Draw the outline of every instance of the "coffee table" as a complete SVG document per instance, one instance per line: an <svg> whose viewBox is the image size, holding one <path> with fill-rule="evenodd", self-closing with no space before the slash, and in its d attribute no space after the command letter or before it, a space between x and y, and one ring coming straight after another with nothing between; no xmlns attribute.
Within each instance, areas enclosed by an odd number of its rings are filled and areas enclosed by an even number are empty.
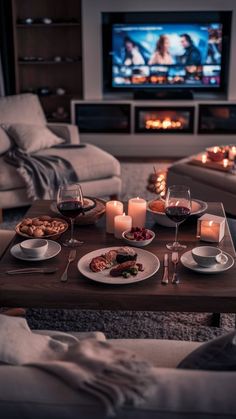
<svg viewBox="0 0 236 419"><path fill-rule="evenodd" d="M77 269L77 263L78 259L89 252L100 248L125 245L122 241L105 232L105 216L94 225L76 227L75 234L86 243L77 249L77 259L69 268L69 278L67 283L62 283L59 279L65 267L69 249L63 247L61 253L53 259L37 263L37 266L48 267L59 267L58 273L47 275L23 275L11 276L3 273L10 269L27 267L32 263L20 261L11 256L10 249L13 243L18 243L22 238L16 236L13 242L5 252L0 263L0 306L11 307L75 308L79 309L100 310L168 311L189 312L236 313L236 264L228 271L215 275L198 274L185 268L180 263L178 267L181 282L178 286L170 283L166 286L161 285L163 256L166 251L165 244L174 239L174 230L154 224L149 213L147 221L147 226L156 232L156 239L144 249L157 255L161 263L161 267L159 271L147 280L129 285L107 285L95 282L82 276ZM189 250L197 245L196 232L197 219L191 216L180 228L179 236L180 240L187 243ZM35 201L26 216L33 217L45 214L54 215L50 210L50 201ZM226 224L226 235L220 244L220 248L235 257L235 252L228 227ZM220 216L225 215L222 203L209 203L207 212ZM63 239L69 234L65 232Z"/></svg>

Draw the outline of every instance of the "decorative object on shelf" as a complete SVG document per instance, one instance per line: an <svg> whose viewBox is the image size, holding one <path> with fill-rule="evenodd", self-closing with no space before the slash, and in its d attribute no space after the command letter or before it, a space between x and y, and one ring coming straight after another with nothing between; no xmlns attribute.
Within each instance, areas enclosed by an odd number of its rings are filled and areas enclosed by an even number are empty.
<svg viewBox="0 0 236 419"><path fill-rule="evenodd" d="M63 108L65 107L58 107L55 112L53 112L51 116L52 116L53 119L58 120L66 120L69 116L68 111L67 113L65 109Z"/></svg>
<svg viewBox="0 0 236 419"><path fill-rule="evenodd" d="M51 24L53 22L51 18L45 17L41 19L42 23L47 24Z"/></svg>
<svg viewBox="0 0 236 419"><path fill-rule="evenodd" d="M154 173L150 174L149 178L148 179L147 190L158 195L160 195L160 197L164 197L166 193L166 180L167 170L156 170L155 166L154 169Z"/></svg>
<svg viewBox="0 0 236 419"><path fill-rule="evenodd" d="M43 96L47 96L51 94L52 94L52 90L48 87L46 86L44 86L37 89L38 96L39 95Z"/></svg>
<svg viewBox="0 0 236 419"><path fill-rule="evenodd" d="M219 242L223 239L225 232L225 219L226 218L207 213L198 219L197 224L197 236L200 240L210 242L214 242L218 243Z"/></svg>
<svg viewBox="0 0 236 419"><path fill-rule="evenodd" d="M131 216L127 215L124 212L123 215L119 215L115 216L114 221L114 234L116 238L121 239L122 237L123 232L128 231L126 230L131 230L132 226L132 220Z"/></svg>
<svg viewBox="0 0 236 419"><path fill-rule="evenodd" d="M56 94L60 96L65 95L66 94L66 90L63 88L60 87L56 89Z"/></svg>
<svg viewBox="0 0 236 419"><path fill-rule="evenodd" d="M146 219L146 215L147 203L144 199L137 197L138 198L133 198L129 199L128 204L128 215L132 217L132 227L141 227L139 228L145 227Z"/></svg>
<svg viewBox="0 0 236 419"><path fill-rule="evenodd" d="M61 62L62 61L62 57L60 56L55 56L53 59L53 61L57 62Z"/></svg>
<svg viewBox="0 0 236 419"><path fill-rule="evenodd" d="M226 148L222 146L215 146L206 149L208 158L212 161L217 162L219 162L223 160L226 156Z"/></svg>
<svg viewBox="0 0 236 419"><path fill-rule="evenodd" d="M188 164L191 164L201 166L206 168L209 169L217 170L227 172L232 172L233 162L229 160L230 159L224 157L221 161L214 161L208 158L208 156L205 152L195 156L193 159L188 162ZM224 154L227 155L227 152Z"/></svg>
<svg viewBox="0 0 236 419"><path fill-rule="evenodd" d="M123 211L123 203L119 201L108 201L106 204L106 232L109 233L114 233L114 220L115 216L120 215L122 215Z"/></svg>

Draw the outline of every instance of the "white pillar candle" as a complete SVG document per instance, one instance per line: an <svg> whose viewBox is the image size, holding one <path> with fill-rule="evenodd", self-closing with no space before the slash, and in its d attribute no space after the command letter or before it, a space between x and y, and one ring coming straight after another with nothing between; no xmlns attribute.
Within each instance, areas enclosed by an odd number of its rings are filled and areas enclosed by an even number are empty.
<svg viewBox="0 0 236 419"><path fill-rule="evenodd" d="M123 213L123 203L119 201L108 201L106 204L106 229L107 233L114 233L114 220L115 216L120 215Z"/></svg>
<svg viewBox="0 0 236 419"><path fill-rule="evenodd" d="M147 204L145 200L138 197L137 198L133 198L129 200L128 205L128 213L132 218L132 226L135 227L141 227L139 228L145 227L146 217L146 210Z"/></svg>
<svg viewBox="0 0 236 419"><path fill-rule="evenodd" d="M197 224L197 237L201 239L200 240L204 241L213 242L219 242L223 239L225 230L225 219L224 217L216 216L212 214L207 214L207 213L198 219Z"/></svg>
<svg viewBox="0 0 236 419"><path fill-rule="evenodd" d="M204 155L203 153L201 159L203 164L205 164L207 161L207 156L205 152Z"/></svg>
<svg viewBox="0 0 236 419"><path fill-rule="evenodd" d="M226 168L228 167L228 163L229 163L228 159L224 158L226 159L223 159L223 167Z"/></svg>
<svg viewBox="0 0 236 419"><path fill-rule="evenodd" d="M115 216L114 221L114 231L115 237L119 239L122 238L122 233L127 230L131 230L132 226L132 219L129 215L125 215L125 213L122 214L124 215L119 215Z"/></svg>

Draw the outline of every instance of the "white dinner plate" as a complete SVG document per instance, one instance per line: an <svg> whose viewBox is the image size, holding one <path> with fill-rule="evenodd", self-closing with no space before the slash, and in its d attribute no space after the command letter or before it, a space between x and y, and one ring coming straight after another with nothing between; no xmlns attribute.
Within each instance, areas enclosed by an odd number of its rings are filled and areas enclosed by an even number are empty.
<svg viewBox="0 0 236 419"><path fill-rule="evenodd" d="M54 257L61 251L61 247L60 244L54 241L50 240L48 240L48 248L45 254L41 257L37 258L27 257L22 251L19 243L13 246L10 251L12 255L18 259L20 259L26 261L41 261L49 259Z"/></svg>
<svg viewBox="0 0 236 419"><path fill-rule="evenodd" d="M157 256L145 250L141 249L135 248L137 255L137 262L142 264L144 269L143 273L140 270L136 276L131 276L127 278L119 277L114 277L110 276L110 268L100 272L92 272L89 267L91 260L95 257L100 256L105 253L111 250L116 250L120 247L107 247L109 248L104 248L93 251L85 255L79 260L77 265L78 269L83 275L92 280L103 283L107 284L111 284L122 285L134 283L142 281L150 277L159 270L160 266L160 262Z"/></svg>
<svg viewBox="0 0 236 419"><path fill-rule="evenodd" d="M219 263L210 267L203 267L198 265L194 260L192 256L191 250L183 254L180 259L182 264L189 269L190 269L196 272L208 274L215 274L220 273L226 271L231 268L234 264L234 260L232 256L224 251L223 254L227 255L228 259L227 263L223 264L219 264Z"/></svg>

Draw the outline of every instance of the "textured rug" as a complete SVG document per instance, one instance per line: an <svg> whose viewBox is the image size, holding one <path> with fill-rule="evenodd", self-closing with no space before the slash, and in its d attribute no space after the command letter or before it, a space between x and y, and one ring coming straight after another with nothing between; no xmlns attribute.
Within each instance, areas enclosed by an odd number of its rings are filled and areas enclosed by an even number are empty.
<svg viewBox="0 0 236 419"><path fill-rule="evenodd" d="M222 315L220 327L210 327L211 313L174 313L134 312L130 311L120 312L105 311L65 310L29 309L27 312L27 319L31 328L38 329L54 329L66 331L84 331L99 330L105 333L108 338L149 338L186 340L199 341L205 341L225 333L234 327L234 315L226 314ZM149 200L155 196L146 190L147 180L153 169L153 163L121 163L122 179L122 194L121 199L126 200L132 196L139 196ZM17 210L6 211L4 214L4 222L0 227L3 228L13 228L16 224L24 215L28 207ZM161 170L167 168L167 164L164 163L155 165L157 170Z"/></svg>

